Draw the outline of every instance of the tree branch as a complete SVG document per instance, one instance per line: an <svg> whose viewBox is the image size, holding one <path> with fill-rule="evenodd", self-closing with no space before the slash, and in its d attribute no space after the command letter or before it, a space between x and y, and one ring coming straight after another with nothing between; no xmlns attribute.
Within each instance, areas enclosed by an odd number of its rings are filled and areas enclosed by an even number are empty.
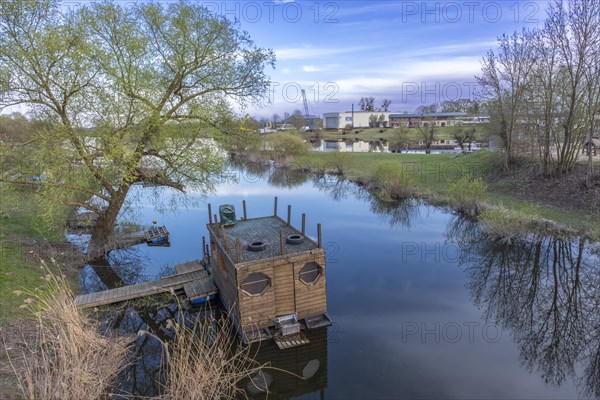
<svg viewBox="0 0 600 400"><path fill-rule="evenodd" d="M17 180L13 180L0 178L0 182L12 184L22 185L37 186L47 186L65 189L76 191L96 196L105 201L110 202L111 198L101 193L89 189L74 185L57 183L45 181L37 181Z"/></svg>

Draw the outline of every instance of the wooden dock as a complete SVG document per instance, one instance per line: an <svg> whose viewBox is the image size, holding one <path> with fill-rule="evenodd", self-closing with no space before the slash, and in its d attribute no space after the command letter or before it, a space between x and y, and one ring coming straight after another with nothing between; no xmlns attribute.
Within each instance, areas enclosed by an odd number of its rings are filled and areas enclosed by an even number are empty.
<svg viewBox="0 0 600 400"><path fill-rule="evenodd" d="M201 261L196 260L174 266L177 274L156 280L88 294L78 295L75 300L78 307L83 308L87 308L111 304L133 299L172 291L175 292L185 290L186 294L189 291L194 298L215 294L217 290L212 280ZM188 290L185 289L188 285Z"/></svg>

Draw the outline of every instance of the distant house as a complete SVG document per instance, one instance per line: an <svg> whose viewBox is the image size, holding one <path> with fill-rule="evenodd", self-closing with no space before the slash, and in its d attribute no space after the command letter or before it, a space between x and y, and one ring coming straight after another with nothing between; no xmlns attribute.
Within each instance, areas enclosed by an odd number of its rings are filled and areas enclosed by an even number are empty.
<svg viewBox="0 0 600 400"><path fill-rule="evenodd" d="M598 148L600 148L600 138L592 138L591 141L591 147L593 155L596 156ZM588 149L590 144L590 140L589 139L584 142L582 149L582 153L587 155Z"/></svg>

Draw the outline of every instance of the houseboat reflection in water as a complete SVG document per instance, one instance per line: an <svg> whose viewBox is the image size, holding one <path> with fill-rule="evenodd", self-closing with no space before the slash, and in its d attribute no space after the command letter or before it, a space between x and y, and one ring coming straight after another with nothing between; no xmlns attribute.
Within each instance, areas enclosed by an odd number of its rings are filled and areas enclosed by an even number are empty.
<svg viewBox="0 0 600 400"><path fill-rule="evenodd" d="M286 399L320 391L320 397L324 398L324 391L327 387L328 377L327 335L328 327L308 331L307 336L310 342L302 346L283 350L279 349L274 341L266 341L252 344L252 353L258 363L271 365L249 379L245 380L241 385L251 399Z"/></svg>

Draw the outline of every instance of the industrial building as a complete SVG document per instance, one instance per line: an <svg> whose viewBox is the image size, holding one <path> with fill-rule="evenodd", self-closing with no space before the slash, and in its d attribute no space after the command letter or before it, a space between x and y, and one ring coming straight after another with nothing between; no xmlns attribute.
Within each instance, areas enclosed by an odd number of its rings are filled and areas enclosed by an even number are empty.
<svg viewBox="0 0 600 400"><path fill-rule="evenodd" d="M402 126L410 127L425 126L435 126L439 127L452 126L459 124L474 124L488 122L490 117L470 116L463 112L416 113L411 113L367 111L348 111L346 112L331 112L323 114L323 125L324 129L345 129L348 124L354 128L385 127L396 128ZM373 127L372 119L372 115L376 116L379 121Z"/></svg>

